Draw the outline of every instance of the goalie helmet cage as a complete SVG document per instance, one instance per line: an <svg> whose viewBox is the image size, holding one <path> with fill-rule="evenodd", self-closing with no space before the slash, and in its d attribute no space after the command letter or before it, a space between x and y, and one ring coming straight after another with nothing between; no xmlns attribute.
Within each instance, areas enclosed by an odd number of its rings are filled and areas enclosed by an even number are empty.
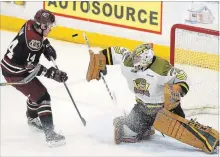
<svg viewBox="0 0 220 157"><path fill-rule="evenodd" d="M180 24L176 24L171 27L170 42L170 63L176 67L185 71L189 80L189 87L190 89L188 93L182 100L182 106L187 116L190 116L198 114L219 114L219 59L219 31L197 27L188 25Z"/></svg>

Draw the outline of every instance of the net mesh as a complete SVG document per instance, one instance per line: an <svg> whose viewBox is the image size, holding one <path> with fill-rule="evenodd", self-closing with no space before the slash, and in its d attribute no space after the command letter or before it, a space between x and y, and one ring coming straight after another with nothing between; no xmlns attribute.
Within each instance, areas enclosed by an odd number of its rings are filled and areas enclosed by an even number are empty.
<svg viewBox="0 0 220 157"><path fill-rule="evenodd" d="M190 82L189 85L190 89L188 93L182 100L182 108L186 111L188 115L200 114L202 113L215 114L219 113L219 66L219 35L213 35L209 34L208 35L209 31L201 32L200 28L193 28L193 30L188 30L184 28L176 28L172 35L176 36L175 37L175 43L172 41L171 45L174 49L172 54L174 55L173 60L175 67L179 68L183 70L187 73Z"/></svg>

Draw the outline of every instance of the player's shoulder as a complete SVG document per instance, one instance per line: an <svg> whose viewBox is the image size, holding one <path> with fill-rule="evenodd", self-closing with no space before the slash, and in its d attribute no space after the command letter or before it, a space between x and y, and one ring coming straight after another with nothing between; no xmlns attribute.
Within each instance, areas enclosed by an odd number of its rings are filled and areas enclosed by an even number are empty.
<svg viewBox="0 0 220 157"><path fill-rule="evenodd" d="M169 61L168 61L165 59L158 56L155 56L155 64L162 66L165 66L170 65Z"/></svg>
<svg viewBox="0 0 220 157"><path fill-rule="evenodd" d="M155 56L152 64L150 67L151 70L160 75L165 76L166 76L168 72L171 68L172 67L169 62L170 61L168 61L165 59L161 58L157 56Z"/></svg>
<svg viewBox="0 0 220 157"><path fill-rule="evenodd" d="M127 48L120 46L113 46L112 48L111 46L111 51L115 52L114 53L123 55L123 60L122 58L124 66L129 67L133 67L133 63L131 55L127 55L127 54L131 54L131 51Z"/></svg>
<svg viewBox="0 0 220 157"><path fill-rule="evenodd" d="M38 33L34 28L33 23L34 25L34 21L32 20L28 20L25 24L24 26L25 38L26 43L28 48L32 51L38 51L40 50L42 46L43 36Z"/></svg>
<svg viewBox="0 0 220 157"><path fill-rule="evenodd" d="M129 57L125 58L123 62L124 66L129 67L134 67L132 57L131 56L127 56Z"/></svg>

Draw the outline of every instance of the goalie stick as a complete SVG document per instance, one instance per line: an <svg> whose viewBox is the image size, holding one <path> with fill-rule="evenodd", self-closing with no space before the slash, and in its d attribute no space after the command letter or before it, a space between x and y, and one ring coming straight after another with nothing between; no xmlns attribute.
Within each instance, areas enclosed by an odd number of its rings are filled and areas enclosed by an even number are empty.
<svg viewBox="0 0 220 157"><path fill-rule="evenodd" d="M110 97L111 97L112 100L115 105L117 104L116 99L116 98L115 94L111 91L110 90L106 81L103 74L101 72L100 75L101 73L101 78L103 81L108 92ZM85 40L89 50L90 50L91 47L87 37L86 38L86 34L84 32L83 34L84 40Z"/></svg>

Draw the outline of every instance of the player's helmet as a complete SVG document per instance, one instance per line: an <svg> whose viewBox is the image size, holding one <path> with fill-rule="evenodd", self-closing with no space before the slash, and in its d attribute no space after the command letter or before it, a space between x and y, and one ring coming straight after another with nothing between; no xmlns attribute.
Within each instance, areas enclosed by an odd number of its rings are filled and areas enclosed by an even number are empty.
<svg viewBox="0 0 220 157"><path fill-rule="evenodd" d="M154 53L152 48L152 44L148 43L144 44L143 44L136 47L133 52L132 56L134 68L138 70L143 68L147 68L152 62L153 61Z"/></svg>
<svg viewBox="0 0 220 157"><path fill-rule="evenodd" d="M39 28L43 29L44 30L48 28L49 26L50 28L54 26L55 22L55 17L53 13L47 10L43 9L42 9L38 11L37 12L34 17L35 25L36 26Z"/></svg>

